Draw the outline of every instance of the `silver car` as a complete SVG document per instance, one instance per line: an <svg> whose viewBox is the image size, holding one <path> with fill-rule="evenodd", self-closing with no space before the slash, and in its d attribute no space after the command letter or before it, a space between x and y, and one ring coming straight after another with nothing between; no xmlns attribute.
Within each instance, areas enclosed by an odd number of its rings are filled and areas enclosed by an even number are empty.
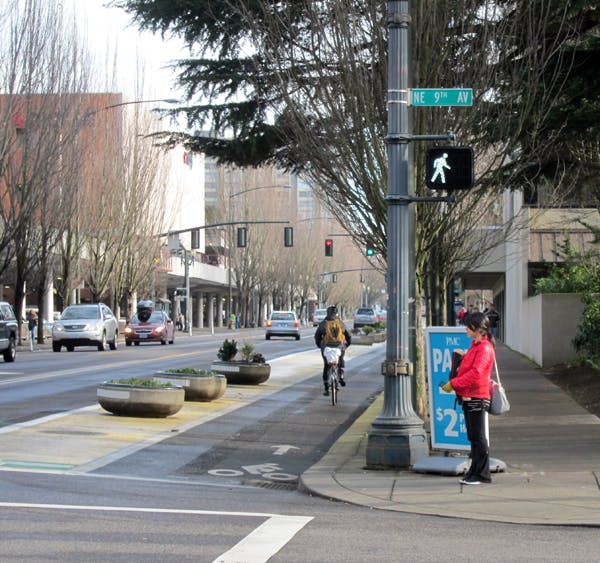
<svg viewBox="0 0 600 563"><path fill-rule="evenodd" d="M268 341L273 336L293 336L296 340L300 340L300 323L294 311L273 311L270 317L267 321L266 332L265 336Z"/></svg>
<svg viewBox="0 0 600 563"><path fill-rule="evenodd" d="M374 325L377 321L377 317L373 308L364 307L357 309L357 310L354 316L354 320L353 325L354 328L360 328L367 325Z"/></svg>
<svg viewBox="0 0 600 563"><path fill-rule="evenodd" d="M98 351L105 351L108 345L112 351L117 349L118 321L110 309L102 303L96 304L81 304L68 306L63 312L59 320L54 323L52 330L52 347L54 352L60 352L63 345L69 351L73 351L76 346L97 346Z"/></svg>
<svg viewBox="0 0 600 563"><path fill-rule="evenodd" d="M313 326L318 326L318 324L326 318L327 313L327 309L316 309L313 314Z"/></svg>

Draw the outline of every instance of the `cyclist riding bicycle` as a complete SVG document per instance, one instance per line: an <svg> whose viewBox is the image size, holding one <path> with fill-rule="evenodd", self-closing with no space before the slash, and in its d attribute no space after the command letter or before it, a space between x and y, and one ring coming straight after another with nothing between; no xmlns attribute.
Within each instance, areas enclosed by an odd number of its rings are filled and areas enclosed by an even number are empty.
<svg viewBox="0 0 600 563"><path fill-rule="evenodd" d="M345 365L344 358L345 350L351 343L351 336L341 320L338 317L338 311L336 306L328 306L326 318L319 324L314 336L316 345L321 349L324 365L323 371L324 395L329 395L329 388L327 378L328 364L323 352L325 347L340 347L341 353L338 362L338 369L340 385L345 386L344 371Z"/></svg>

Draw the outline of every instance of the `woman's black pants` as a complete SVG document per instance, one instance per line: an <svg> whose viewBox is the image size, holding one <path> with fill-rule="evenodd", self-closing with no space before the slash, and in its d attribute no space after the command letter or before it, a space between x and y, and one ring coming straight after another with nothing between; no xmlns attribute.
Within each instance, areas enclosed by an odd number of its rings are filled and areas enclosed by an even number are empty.
<svg viewBox="0 0 600 563"><path fill-rule="evenodd" d="M489 466L489 454L488 441L486 435L486 418L490 403L488 399L477 399L464 400L462 406L465 418L467 433L471 446L471 466L467 473L467 477L474 477L484 482L490 482L491 478Z"/></svg>

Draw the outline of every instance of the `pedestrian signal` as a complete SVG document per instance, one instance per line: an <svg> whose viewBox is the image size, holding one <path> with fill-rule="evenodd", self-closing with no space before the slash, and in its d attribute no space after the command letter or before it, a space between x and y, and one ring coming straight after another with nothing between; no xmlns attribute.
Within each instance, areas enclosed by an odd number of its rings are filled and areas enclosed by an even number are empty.
<svg viewBox="0 0 600 563"><path fill-rule="evenodd" d="M333 240L331 239L325 239L325 256L328 257L332 257L333 255Z"/></svg>
<svg viewBox="0 0 600 563"><path fill-rule="evenodd" d="M445 147L437 147L428 149L426 155L426 186L432 189L456 190L472 188L474 183L474 166L473 149L470 147L457 147L447 146Z"/></svg>
<svg viewBox="0 0 600 563"><path fill-rule="evenodd" d="M284 246L287 247L293 247L293 227L284 227Z"/></svg>

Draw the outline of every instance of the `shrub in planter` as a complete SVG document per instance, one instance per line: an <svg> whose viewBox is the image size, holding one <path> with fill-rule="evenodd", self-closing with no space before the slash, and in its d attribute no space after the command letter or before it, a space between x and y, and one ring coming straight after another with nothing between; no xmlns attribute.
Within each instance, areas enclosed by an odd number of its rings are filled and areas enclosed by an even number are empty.
<svg viewBox="0 0 600 563"><path fill-rule="evenodd" d="M237 352L237 346L235 341L225 340L218 352L217 356L221 361L212 362L211 369L226 376L228 383L239 384L258 384L262 383L268 379L270 375L270 366L265 360L262 354L254 353L254 346L250 343L245 343L240 352L242 360L236 362L234 359Z"/></svg>
<svg viewBox="0 0 600 563"><path fill-rule="evenodd" d="M98 385L97 392L98 401L101 407L115 415L157 418L163 418L175 414L182 408L185 394L184 389L169 382L157 382L150 379L134 378L107 381Z"/></svg>
<svg viewBox="0 0 600 563"><path fill-rule="evenodd" d="M373 326L367 325L363 327L362 326L362 330L365 335L369 335L370 334L375 330Z"/></svg>
<svg viewBox="0 0 600 563"><path fill-rule="evenodd" d="M238 350L236 341L232 339L232 340L225 339L222 345L217 354L217 357L221 360L225 362L232 361L237 354Z"/></svg>
<svg viewBox="0 0 600 563"><path fill-rule="evenodd" d="M253 344L249 342L245 342L243 346L240 351L240 355L241 355L243 361L249 362L252 361L252 358L255 348Z"/></svg>
<svg viewBox="0 0 600 563"><path fill-rule="evenodd" d="M158 373L154 376L154 380L158 382L172 382L182 387L185 391L185 400L192 401L208 402L220 398L225 392L227 385L226 377L213 371L193 368L181 368L179 369L168 369Z"/></svg>

